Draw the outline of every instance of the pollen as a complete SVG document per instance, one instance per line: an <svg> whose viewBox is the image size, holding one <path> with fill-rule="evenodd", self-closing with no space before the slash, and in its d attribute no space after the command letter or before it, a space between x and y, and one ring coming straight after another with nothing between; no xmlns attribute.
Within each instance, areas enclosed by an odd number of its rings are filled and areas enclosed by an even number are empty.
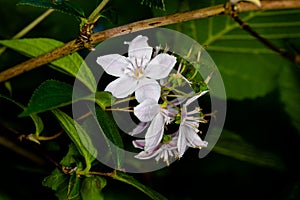
<svg viewBox="0 0 300 200"><path fill-rule="evenodd" d="M134 75L137 79L138 78L142 77L144 74L144 72L142 68L140 67L136 69L135 68Z"/></svg>

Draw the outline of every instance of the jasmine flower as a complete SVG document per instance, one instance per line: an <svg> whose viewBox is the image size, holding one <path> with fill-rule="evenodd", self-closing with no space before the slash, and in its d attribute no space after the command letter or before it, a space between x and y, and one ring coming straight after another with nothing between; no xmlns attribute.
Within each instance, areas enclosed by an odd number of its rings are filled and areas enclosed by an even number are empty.
<svg viewBox="0 0 300 200"><path fill-rule="evenodd" d="M158 82L156 81L167 77L176 63L176 57L173 56L166 53L162 53L157 55L152 59L153 48L148 45L148 37L139 35L130 42L124 42L129 45L128 53L128 57L117 54L111 54L98 57L97 62L104 70L108 74L118 77L117 79L108 84L105 90L110 92L117 98L123 98L135 92L135 96L138 102L141 102L149 98L158 101L160 97L161 88Z"/></svg>

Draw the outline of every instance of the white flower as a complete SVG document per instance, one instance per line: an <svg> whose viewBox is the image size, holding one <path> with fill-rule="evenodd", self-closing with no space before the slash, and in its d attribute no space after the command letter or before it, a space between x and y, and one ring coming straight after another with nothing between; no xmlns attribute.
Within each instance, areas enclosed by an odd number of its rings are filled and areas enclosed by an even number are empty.
<svg viewBox="0 0 300 200"><path fill-rule="evenodd" d="M162 79L168 76L174 66L176 62L176 57L163 53L157 55L151 60L153 48L149 46L147 42L148 38L144 36L139 35L130 42L125 42L125 44L129 44L128 57L123 56L118 54L112 54L101 56L97 58L97 62L105 71L107 73L114 76L119 77L108 85L105 90L111 92L114 97L119 98L123 98L135 92L135 96L138 102L142 102L143 100L151 98L157 102L159 98L161 89L160 86L156 80Z"/></svg>
<svg viewBox="0 0 300 200"><path fill-rule="evenodd" d="M182 157L187 147L198 148L206 147L208 143L206 141L202 141L198 134L199 130L198 129L199 123L201 122L201 118L199 117L199 109L195 109L189 112L187 110L187 106L197 99L201 96L208 92L209 91L205 91L187 100L187 102L182 106L181 113L181 120L180 124L179 129L178 143L177 144L179 153L179 157ZM198 114L198 116L195 116L195 114Z"/></svg>
<svg viewBox="0 0 300 200"><path fill-rule="evenodd" d="M136 130L142 130L148 125L147 122L151 122L147 130L145 137L145 148L144 146L145 151L152 151L160 142L163 136L165 124L169 124L173 119L171 118L176 115L176 110L172 109L165 109L161 107L162 106L152 99L147 99L134 108L134 113L137 117L143 124L139 125L138 126L132 133L138 133L140 132Z"/></svg>
<svg viewBox="0 0 300 200"><path fill-rule="evenodd" d="M161 158L168 166L169 164L169 158L171 157L175 157L177 158L179 154L177 148L178 134L174 134L172 135L171 136L171 140L159 144L151 151L143 151L136 155L135 158L142 159L149 159L155 157L155 160L158 162ZM137 148L139 148L144 149L145 145L145 140L135 140L134 142L133 140L133 145Z"/></svg>
<svg viewBox="0 0 300 200"><path fill-rule="evenodd" d="M132 131L128 133L129 135L133 136L138 134L144 131L150 124L150 122L140 122Z"/></svg>

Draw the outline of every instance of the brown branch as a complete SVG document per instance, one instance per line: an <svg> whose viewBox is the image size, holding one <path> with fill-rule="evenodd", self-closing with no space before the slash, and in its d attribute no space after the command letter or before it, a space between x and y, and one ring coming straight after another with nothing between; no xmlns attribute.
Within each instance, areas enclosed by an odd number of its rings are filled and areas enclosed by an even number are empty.
<svg viewBox="0 0 300 200"><path fill-rule="evenodd" d="M98 43L106 39L125 34L142 30L178 23L188 21L205 18L213 16L225 14L225 9L223 5L217 5L211 7L184 12L166 16L153 18L136 22L96 33L91 36L91 43L94 44ZM76 39L50 52L37 57L26 61L4 71L0 73L0 82L2 82L28 71L53 61L69 54L77 51L85 46ZM238 12L246 12L258 10L290 9L295 8L300 8L300 0L275 0L273 1L265 1L261 2L262 6L260 8L250 3L241 3L237 5Z"/></svg>

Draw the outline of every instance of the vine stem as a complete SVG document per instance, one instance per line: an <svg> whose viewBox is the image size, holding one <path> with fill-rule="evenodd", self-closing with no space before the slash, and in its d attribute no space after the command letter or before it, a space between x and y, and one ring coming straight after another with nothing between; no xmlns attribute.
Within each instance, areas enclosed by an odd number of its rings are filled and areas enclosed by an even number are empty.
<svg viewBox="0 0 300 200"><path fill-rule="evenodd" d="M113 28L97 33L93 34L91 37L91 43L94 44L98 43L106 39L121 35L127 34L133 32L177 23L199 19L206 18L214 16L226 14L226 11L223 4L205 8L165 16L148 19ZM51 62L85 47L78 43L76 39L52 51L26 61L8 69L0 73L0 83L5 81L21 74L25 72L41 66ZM274 0L272 1L261 1L261 8L251 4L242 2L236 5L239 12L246 12L258 10L290 9L295 8L300 8L300 0ZM299 55L296 60L300 62Z"/></svg>
<svg viewBox="0 0 300 200"><path fill-rule="evenodd" d="M47 17L54 11L53 9L49 9L46 11L41 15L33 21L19 32L10 39L18 39L22 37L28 33L30 31L37 25ZM6 47L2 47L1 49L0 47L0 56L6 49Z"/></svg>

